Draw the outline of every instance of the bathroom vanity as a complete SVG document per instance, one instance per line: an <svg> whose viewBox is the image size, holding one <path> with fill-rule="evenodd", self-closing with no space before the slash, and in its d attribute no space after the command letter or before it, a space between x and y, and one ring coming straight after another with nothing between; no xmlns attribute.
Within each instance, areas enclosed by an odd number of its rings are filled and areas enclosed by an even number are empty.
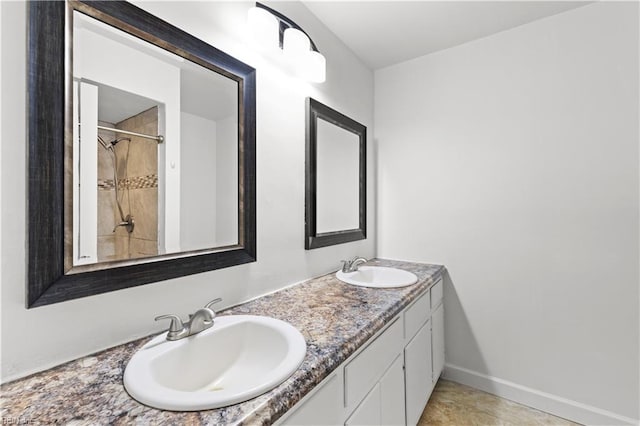
<svg viewBox="0 0 640 426"><path fill-rule="evenodd" d="M343 283L336 278L335 272L309 280L224 311L219 315L264 315L288 322L301 332L307 342L307 351L301 366L284 382L270 391L248 401L223 408L193 412L162 411L140 404L127 394L122 384L124 370L131 357L152 338L144 338L2 385L0 403L2 417L45 423L78 421L93 424L358 424L416 424L444 364L443 309L443 266L376 259L367 265L385 266L412 271L419 279L415 284L397 288L368 288Z"/></svg>
<svg viewBox="0 0 640 426"><path fill-rule="evenodd" d="M365 345L354 353L281 419L277 424L306 425L328 424L363 425L384 425L417 424L444 366L444 348L443 283L441 278L432 287L421 294L399 314L394 317Z"/></svg>

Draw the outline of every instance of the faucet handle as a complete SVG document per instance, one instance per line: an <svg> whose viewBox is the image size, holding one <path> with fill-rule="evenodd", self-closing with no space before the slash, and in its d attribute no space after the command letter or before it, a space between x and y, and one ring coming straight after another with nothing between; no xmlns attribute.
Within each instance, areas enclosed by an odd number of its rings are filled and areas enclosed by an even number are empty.
<svg viewBox="0 0 640 426"><path fill-rule="evenodd" d="M155 318L155 321L166 319L170 319L171 323L169 328L169 332L180 332L184 329L184 325L180 317L176 315L172 314L168 314L166 315L162 315Z"/></svg>
<svg viewBox="0 0 640 426"><path fill-rule="evenodd" d="M205 308L212 309L212 307L213 305L222 301L222 298L216 298L205 305Z"/></svg>

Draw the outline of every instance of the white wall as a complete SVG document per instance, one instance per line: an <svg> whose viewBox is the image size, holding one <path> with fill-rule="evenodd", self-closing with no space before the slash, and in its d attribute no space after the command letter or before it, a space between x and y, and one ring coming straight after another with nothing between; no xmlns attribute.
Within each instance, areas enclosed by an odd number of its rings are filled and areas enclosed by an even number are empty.
<svg viewBox="0 0 640 426"><path fill-rule="evenodd" d="M26 4L16 2L0 2L2 22L2 132L1 137L2 181L2 266L0 274L2 286L2 381L6 381L124 342L159 331L167 325L152 322L155 315L172 312L186 315L215 297L222 297L224 307L338 268L340 259L361 255L372 258L375 245L375 167L370 156L368 219L371 231L367 240L309 251L304 251L304 202L305 96L312 96L368 126L373 126L373 74L299 3L277 3L274 7L288 15L309 32L327 59L327 82L321 85L312 85L294 80L268 61L255 54L244 39L246 12L253 2L222 3L218 2L140 2L140 6L257 68L257 262L29 310L25 309L26 169L26 82Z"/></svg>
<svg viewBox="0 0 640 426"><path fill-rule="evenodd" d="M638 418L639 255L638 4L605 2L592 4L444 51L379 70L375 74L375 138L378 145L378 256L444 263L451 275L445 292L447 375L577 420L609 424Z"/></svg>

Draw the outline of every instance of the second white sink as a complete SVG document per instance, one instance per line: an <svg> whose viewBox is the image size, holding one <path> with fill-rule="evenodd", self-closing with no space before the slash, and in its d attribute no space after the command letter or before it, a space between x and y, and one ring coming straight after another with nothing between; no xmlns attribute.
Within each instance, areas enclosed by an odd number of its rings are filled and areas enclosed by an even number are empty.
<svg viewBox="0 0 640 426"><path fill-rule="evenodd" d="M336 277L343 282L354 285L366 287L385 288L403 287L416 283L418 279L416 275L408 271L394 268L377 266L360 266L356 272L345 273L340 270L336 273Z"/></svg>
<svg viewBox="0 0 640 426"><path fill-rule="evenodd" d="M212 327L198 334L176 341L167 341L165 333L153 339L134 354L126 368L124 376L124 384L127 391L133 398L146 405L161 409L179 411L196 411L222 407L242 402L267 392L287 379L301 365L306 353L306 341L296 328L286 322L268 317L242 315L218 316Z"/></svg>

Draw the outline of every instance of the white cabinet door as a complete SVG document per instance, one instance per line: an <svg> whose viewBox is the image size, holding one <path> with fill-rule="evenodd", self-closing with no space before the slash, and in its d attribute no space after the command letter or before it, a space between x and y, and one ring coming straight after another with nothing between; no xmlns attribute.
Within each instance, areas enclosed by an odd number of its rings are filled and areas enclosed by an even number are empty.
<svg viewBox="0 0 640 426"><path fill-rule="evenodd" d="M443 303L432 313L431 322L432 320L432 344L433 380L434 386L444 368L445 358L444 329L444 314Z"/></svg>
<svg viewBox="0 0 640 426"><path fill-rule="evenodd" d="M342 382L342 377L335 374L322 385L320 389L315 389L312 395L311 395L296 408L294 412L278 424L287 425L334 425L338 424L341 410L342 394L341 390Z"/></svg>
<svg viewBox="0 0 640 426"><path fill-rule="evenodd" d="M381 412L380 399L381 401L380 383L377 383L345 423L345 426L370 426L381 425Z"/></svg>
<svg viewBox="0 0 640 426"><path fill-rule="evenodd" d="M381 399L381 425L405 425L405 402L404 375L404 356L400 354L386 372L380 381Z"/></svg>
<svg viewBox="0 0 640 426"><path fill-rule="evenodd" d="M344 370L345 380L345 388L346 408L351 409L356 406L380 379L388 367L402 350L403 340L403 332L402 321L398 320L394 320L394 322L381 334L372 341L352 360L347 363Z"/></svg>
<svg viewBox="0 0 640 426"><path fill-rule="evenodd" d="M405 349L405 382L406 404L406 415L407 425L416 425L426 405L432 389L432 368L431 345L431 321L428 321L418 332L414 338L408 343Z"/></svg>

